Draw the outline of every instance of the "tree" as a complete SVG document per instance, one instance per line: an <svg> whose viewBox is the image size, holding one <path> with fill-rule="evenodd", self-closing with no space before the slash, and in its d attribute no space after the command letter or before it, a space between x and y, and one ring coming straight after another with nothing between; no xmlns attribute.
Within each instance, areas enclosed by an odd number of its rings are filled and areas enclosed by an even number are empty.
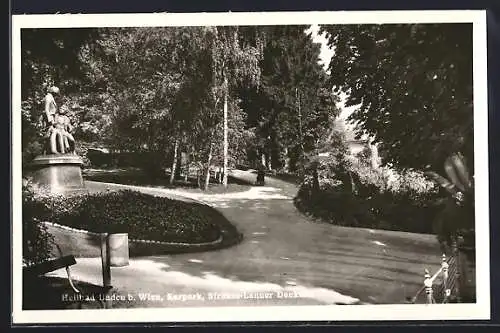
<svg viewBox="0 0 500 333"><path fill-rule="evenodd" d="M111 137L117 146L125 149L157 151L168 155L172 153L170 182L174 179L182 151L187 151L194 160L204 159L205 169L205 189L208 185L210 166L218 153L219 125L222 124L223 161L225 173L224 181L227 185L227 167L230 151L229 142L238 143L231 136L243 133L241 128L229 129L229 125L242 127L244 123L234 90L237 86L257 83L259 72L257 57L259 51L248 41L248 31L240 38L238 27L183 27L179 28L148 28L102 29L96 43L87 45L80 53L87 74L88 86L98 90L98 95L104 96L110 101L106 113L111 116ZM93 99L96 107L103 107L103 100ZM227 114L234 111L234 115Z"/></svg>
<svg viewBox="0 0 500 333"><path fill-rule="evenodd" d="M224 167L223 184L227 185L227 166L246 162L248 152L259 150L265 153L271 163L279 165L285 156L297 159L306 157L317 149L320 138L330 125L330 120L338 111L335 107L335 97L327 86L327 75L318 63L319 48L304 31L305 27L172 27L168 28L103 28L91 30L93 38L81 39L67 51L71 70L66 71L56 66L47 66L61 77L72 77L64 90L65 102L72 110L79 140L104 143L121 150L154 153L154 157L144 165L159 170L171 165L171 183L181 168L180 156L187 156L186 163L202 164L205 171L205 189L208 185L210 167L215 163ZM70 36L73 29L68 29L64 36Z"/></svg>
<svg viewBox="0 0 500 333"><path fill-rule="evenodd" d="M94 93L107 96L112 103L106 112L112 116L112 140L117 147L135 151L144 150L157 153L156 166L161 167L172 155L171 182L175 176L181 141L187 144L189 140L184 139L186 133L194 133L193 130L203 127L195 124L201 108L198 98L207 93L197 91L206 77L205 72L197 60L205 49L196 49L202 37L203 28L128 28L126 29L107 29L102 32L96 47L89 46L81 55L87 67L88 79L92 82L91 86L98 88ZM98 101L97 106L102 106L102 101ZM200 74L201 79L195 77Z"/></svg>
<svg viewBox="0 0 500 333"><path fill-rule="evenodd" d="M350 117L360 128L360 134L370 134L378 142L383 162L398 168L414 168L418 169L433 168L440 170L445 159L454 151L463 151L473 167L472 58L472 24L413 24L399 25L388 24L384 25L358 25L324 26L320 29L328 35L328 45L335 50L330 63L330 84L337 90L347 94L347 106L360 105Z"/></svg>
<svg viewBox="0 0 500 333"><path fill-rule="evenodd" d="M305 33L306 26L277 26L273 27L261 27L264 31L263 57L260 63L262 70L261 84L258 88L242 90L241 94L243 101L243 107L248 113L247 127L256 129L258 155L266 156L268 167L282 167L289 166L293 169L302 169L309 154L315 152L318 145L318 140L331 125L331 118L337 116L339 111L335 106L336 98L327 85L327 74L318 62L320 51L319 45L313 43L311 36Z"/></svg>
<svg viewBox="0 0 500 333"><path fill-rule="evenodd" d="M233 89L243 83L257 84L260 74L259 61L259 50L256 45L250 44L248 37L250 32L247 30L241 39L239 35L240 27L217 27L212 29L213 37L211 41L213 78L212 77L213 92L216 103L222 99L223 107L223 185L227 187L228 165L228 101L232 94Z"/></svg>

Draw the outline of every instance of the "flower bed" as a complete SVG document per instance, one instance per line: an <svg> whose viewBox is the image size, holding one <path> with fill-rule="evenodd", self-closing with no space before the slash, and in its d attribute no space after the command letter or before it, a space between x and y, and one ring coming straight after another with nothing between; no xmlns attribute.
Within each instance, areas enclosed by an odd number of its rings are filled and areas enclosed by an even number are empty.
<svg viewBox="0 0 500 333"><path fill-rule="evenodd" d="M192 243L212 242L221 236L221 228L232 226L211 208L202 204L189 202L184 202L161 197L157 197L128 190L102 193L82 194L69 197L59 196L41 196L31 205L23 210L32 210L31 214L40 220L44 220L78 229L82 229L94 232L120 233L125 232L133 239L144 239L154 241Z"/></svg>

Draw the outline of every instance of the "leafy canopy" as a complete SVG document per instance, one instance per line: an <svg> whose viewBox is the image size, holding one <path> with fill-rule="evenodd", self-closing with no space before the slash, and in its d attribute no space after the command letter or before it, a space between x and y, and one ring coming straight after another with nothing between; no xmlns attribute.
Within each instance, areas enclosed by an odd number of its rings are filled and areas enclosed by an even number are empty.
<svg viewBox="0 0 500 333"><path fill-rule="evenodd" d="M472 67L472 24L408 24L402 25L386 24L382 25L357 25L323 26L321 31L327 33L328 45L335 50L329 66L331 72L330 83L336 90L347 94L347 106L359 105L358 109L350 116L350 120L358 123L362 133L372 135L380 143L379 148L384 162L400 168L433 168L440 171L444 161L451 152L461 150L472 163L473 144Z"/></svg>

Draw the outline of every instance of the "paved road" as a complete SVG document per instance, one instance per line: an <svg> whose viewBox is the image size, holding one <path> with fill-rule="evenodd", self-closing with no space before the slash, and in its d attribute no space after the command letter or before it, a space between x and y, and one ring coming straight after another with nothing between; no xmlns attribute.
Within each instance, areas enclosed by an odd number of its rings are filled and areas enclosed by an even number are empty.
<svg viewBox="0 0 500 333"><path fill-rule="evenodd" d="M244 234L244 240L234 247L210 252L146 257L133 259L128 267L112 269L113 285L119 290L135 295L136 301L139 293L149 293L160 296L155 300L129 306L161 306L206 305L210 303L219 305L252 304L307 304L404 303L406 297L414 295L421 285L425 267L436 271L440 262L439 248L434 236L345 227L313 222L295 209L292 200L297 190L297 186L275 179L267 179L265 187L254 187L245 192L212 195L164 189L132 188L152 194L168 196L182 196L207 203L219 210ZM76 278L100 285L100 260L95 258L80 258L73 271ZM248 171L232 170L232 176L254 181L256 175ZM269 292L270 294L245 294L241 296L241 292ZM226 298L223 300L207 300L212 296ZM206 300L190 299L196 295ZM65 271L59 271L54 274L63 276ZM221 296L221 291L230 293Z"/></svg>

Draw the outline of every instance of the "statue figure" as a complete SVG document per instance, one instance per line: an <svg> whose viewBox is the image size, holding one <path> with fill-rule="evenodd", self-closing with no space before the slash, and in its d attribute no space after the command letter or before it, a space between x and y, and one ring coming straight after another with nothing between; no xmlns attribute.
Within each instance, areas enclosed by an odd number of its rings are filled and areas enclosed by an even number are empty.
<svg viewBox="0 0 500 333"><path fill-rule="evenodd" d="M59 88L52 86L45 97L45 113L48 126L46 136L48 140L48 146L51 154L63 154L71 152L74 152L75 141L71 133L73 131L73 127L69 118L66 114L66 110L64 107L58 108L55 100L54 95L59 95Z"/></svg>
<svg viewBox="0 0 500 333"><path fill-rule="evenodd" d="M48 93L46 95L44 99L46 120L48 122L49 126L53 124L55 115L57 111L57 105L54 96L58 96L60 92L59 88L57 87L53 86L48 89Z"/></svg>
<svg viewBox="0 0 500 333"><path fill-rule="evenodd" d="M75 141L71 133L73 129L69 118L66 114L65 108L60 108L54 116L54 120L52 125L49 129L50 139L50 147L51 153L56 154L62 154L70 152L74 152L74 145Z"/></svg>

